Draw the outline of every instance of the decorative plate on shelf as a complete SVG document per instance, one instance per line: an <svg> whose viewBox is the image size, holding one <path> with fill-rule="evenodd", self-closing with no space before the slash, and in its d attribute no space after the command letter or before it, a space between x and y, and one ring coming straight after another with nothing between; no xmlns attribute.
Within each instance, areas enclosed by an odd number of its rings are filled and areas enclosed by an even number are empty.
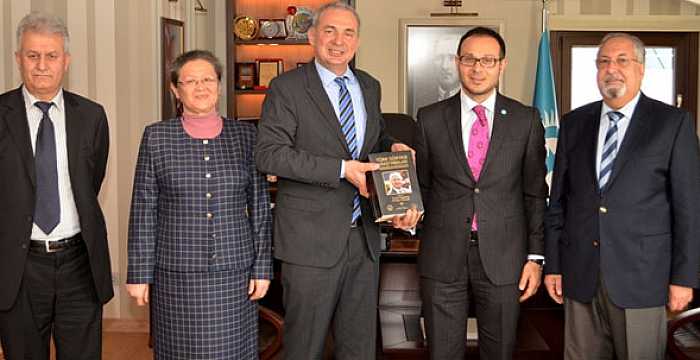
<svg viewBox="0 0 700 360"><path fill-rule="evenodd" d="M234 18L234 32L237 37L243 40L249 40L254 39L257 35L259 30L258 23L254 18L246 15L242 15Z"/></svg>
<svg viewBox="0 0 700 360"><path fill-rule="evenodd" d="M284 19L260 19L260 37L265 38L271 39L276 38L286 38L286 31Z"/></svg>
<svg viewBox="0 0 700 360"><path fill-rule="evenodd" d="M292 21L292 27L295 33L306 37L306 33L307 33L312 24L313 18L312 12L308 8L302 7L297 7L296 12Z"/></svg>

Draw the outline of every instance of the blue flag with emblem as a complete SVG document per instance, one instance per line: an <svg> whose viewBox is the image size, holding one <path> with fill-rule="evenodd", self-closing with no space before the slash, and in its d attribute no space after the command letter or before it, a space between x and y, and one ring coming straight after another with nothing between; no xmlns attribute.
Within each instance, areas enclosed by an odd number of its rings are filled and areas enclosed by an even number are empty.
<svg viewBox="0 0 700 360"><path fill-rule="evenodd" d="M533 106L539 110L545 131L544 135L547 152L546 160L547 172L547 183L551 185L551 178L554 165L554 160L558 134L559 119L556 102L556 97L549 42L549 32L545 28L540 38L534 95Z"/></svg>

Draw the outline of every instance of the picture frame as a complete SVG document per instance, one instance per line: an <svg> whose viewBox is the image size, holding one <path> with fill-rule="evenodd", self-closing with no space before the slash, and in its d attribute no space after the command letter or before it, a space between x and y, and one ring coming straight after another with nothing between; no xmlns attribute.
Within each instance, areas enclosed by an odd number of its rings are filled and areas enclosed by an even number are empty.
<svg viewBox="0 0 700 360"><path fill-rule="evenodd" d="M180 55L184 52L184 22L169 18L161 17L161 106L162 110L161 117L164 120L174 118L180 115L181 111L181 107L171 90L170 86L171 82L171 77L170 75L172 62Z"/></svg>
<svg viewBox="0 0 700 360"><path fill-rule="evenodd" d="M256 67L257 79L255 89L267 89L269 86L271 80L280 74L284 71L283 63L283 59L279 58L268 58L266 59L256 59Z"/></svg>
<svg viewBox="0 0 700 360"><path fill-rule="evenodd" d="M419 108L450 97L459 91L460 85L455 59L459 40L464 33L477 26L482 26L494 29L504 37L505 28L503 20L463 18L432 18L428 19L399 19L400 40L399 110L409 115L415 120ZM503 81L499 81L499 88L502 92L504 88Z"/></svg>
<svg viewBox="0 0 700 360"><path fill-rule="evenodd" d="M256 63L252 62L236 62L235 65L235 88L241 90L249 90L254 88L256 84Z"/></svg>

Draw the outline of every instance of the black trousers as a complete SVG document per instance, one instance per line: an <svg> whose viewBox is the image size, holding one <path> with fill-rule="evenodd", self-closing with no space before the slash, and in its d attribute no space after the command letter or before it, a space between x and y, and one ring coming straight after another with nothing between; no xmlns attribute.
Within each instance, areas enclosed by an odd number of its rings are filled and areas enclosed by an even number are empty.
<svg viewBox="0 0 700 360"><path fill-rule="evenodd" d="M13 307L6 311L0 311L0 336L5 358L9 360L31 359L36 360L48 360L50 339L53 334L56 350L57 360L101 359L101 335L102 305L97 298L91 273L88 255L84 244L81 240L79 245L54 253L46 253L39 249L30 249L25 266L24 274L17 299Z"/></svg>
<svg viewBox="0 0 700 360"><path fill-rule="evenodd" d="M284 360L321 360L325 339L331 324L334 337L334 357L338 360L375 360L376 350L376 331L378 280L378 263L371 260L362 229L358 227L350 231L346 248L338 263L329 268L321 268L282 263L282 279L285 309Z"/></svg>
<svg viewBox="0 0 700 360"><path fill-rule="evenodd" d="M516 284L498 285L491 283L484 271L477 246L464 244L469 248L464 270L462 274L455 282L449 283L423 277L421 279L421 291L430 359L447 360L464 359L466 342L466 327L470 296L474 300L478 326L478 343L480 359L497 360L510 360L515 346L519 311L519 291Z"/></svg>

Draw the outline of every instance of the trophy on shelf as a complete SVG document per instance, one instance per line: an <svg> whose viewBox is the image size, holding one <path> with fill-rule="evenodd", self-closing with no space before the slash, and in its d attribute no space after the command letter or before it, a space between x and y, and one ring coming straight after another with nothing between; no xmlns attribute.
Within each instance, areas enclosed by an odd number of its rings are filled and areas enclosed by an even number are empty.
<svg viewBox="0 0 700 360"><path fill-rule="evenodd" d="M303 40L307 39L307 33L312 24L313 18L312 12L307 7L288 6L287 11L287 15L285 19L285 25L287 29L288 39L299 39Z"/></svg>
<svg viewBox="0 0 700 360"><path fill-rule="evenodd" d="M294 17L295 13L296 15L297 10L296 6L288 6L287 9L287 14L285 18L285 25L287 32L287 38L290 39L296 39L296 35L292 26Z"/></svg>

